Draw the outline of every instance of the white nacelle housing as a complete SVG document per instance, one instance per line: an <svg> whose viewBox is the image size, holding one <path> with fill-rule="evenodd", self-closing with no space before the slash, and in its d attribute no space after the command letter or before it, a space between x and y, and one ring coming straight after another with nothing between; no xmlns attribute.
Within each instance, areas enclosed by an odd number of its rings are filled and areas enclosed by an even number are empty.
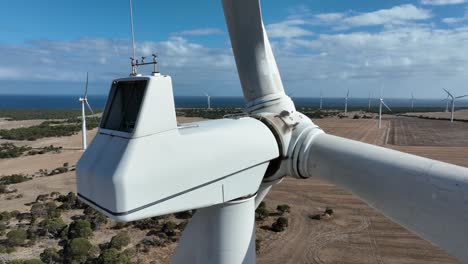
<svg viewBox="0 0 468 264"><path fill-rule="evenodd" d="M186 210L212 206L256 193L270 161L278 157L278 145L271 131L261 122L252 118L228 119L193 123L182 126L177 125L171 80L169 76L134 77L114 81L97 135L77 164L77 185L79 197L85 202L111 217L121 221L129 221Z"/></svg>

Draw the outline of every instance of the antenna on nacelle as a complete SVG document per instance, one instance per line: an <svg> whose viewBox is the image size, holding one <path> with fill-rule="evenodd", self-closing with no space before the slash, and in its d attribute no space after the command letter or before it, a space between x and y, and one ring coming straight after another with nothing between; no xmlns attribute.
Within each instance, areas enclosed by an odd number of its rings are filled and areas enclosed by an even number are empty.
<svg viewBox="0 0 468 264"><path fill-rule="evenodd" d="M152 74L154 75L159 73L159 72L156 59L158 57L154 54L152 54L153 58L153 62L145 63L145 61L143 61L147 58L143 56L141 57L141 61L140 63L136 57L135 39L134 34L134 26L133 15L132 0L129 0L130 24L131 33L132 45L132 57L130 57L131 63L131 76L136 76L137 74L137 70L138 66L153 64L154 68Z"/></svg>
<svg viewBox="0 0 468 264"><path fill-rule="evenodd" d="M132 76L136 76L137 72L137 66L135 62L136 52L135 45L134 32L133 13L132 4L132 0L129 0L130 20L131 33L132 45L132 51L131 64L132 70L131 74Z"/></svg>

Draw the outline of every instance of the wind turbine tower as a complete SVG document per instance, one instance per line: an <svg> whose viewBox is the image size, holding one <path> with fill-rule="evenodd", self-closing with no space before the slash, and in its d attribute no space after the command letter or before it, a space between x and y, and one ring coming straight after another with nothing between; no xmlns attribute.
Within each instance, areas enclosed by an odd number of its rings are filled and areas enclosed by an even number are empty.
<svg viewBox="0 0 468 264"><path fill-rule="evenodd" d="M345 116L347 116L348 105L349 93L349 88L348 88L346 97L345 98Z"/></svg>
<svg viewBox="0 0 468 264"><path fill-rule="evenodd" d="M381 128L382 114L382 107L385 106L389 111L393 111L385 104L382 94L380 97L379 114L379 121L378 126L379 130Z"/></svg>
<svg viewBox="0 0 468 264"><path fill-rule="evenodd" d="M449 95L447 96L451 98L451 122L455 121L454 120L455 103L456 99L460 99L466 97L468 97L468 95L458 96L457 97L455 96L447 90L446 89L442 89ZM447 104L448 106L448 101Z"/></svg>
<svg viewBox="0 0 468 264"><path fill-rule="evenodd" d="M368 100L368 112L372 111L371 110L371 99L372 95L370 90Z"/></svg>
<svg viewBox="0 0 468 264"><path fill-rule="evenodd" d="M86 83L84 96L79 98L80 104L81 102L82 118L82 149L85 150L87 149L86 126L86 117L85 104L91 112L93 114L94 114L92 109L88 102L87 96L88 90L88 74L87 72L86 79Z"/></svg>
<svg viewBox="0 0 468 264"><path fill-rule="evenodd" d="M323 94L321 89L320 92L320 108L318 109L322 110L323 106Z"/></svg>
<svg viewBox="0 0 468 264"><path fill-rule="evenodd" d="M411 96L411 107L413 113L414 111L414 95L412 91Z"/></svg>
<svg viewBox="0 0 468 264"><path fill-rule="evenodd" d="M204 92L204 93L207 98L207 109L210 110L211 110L211 97L208 93Z"/></svg>

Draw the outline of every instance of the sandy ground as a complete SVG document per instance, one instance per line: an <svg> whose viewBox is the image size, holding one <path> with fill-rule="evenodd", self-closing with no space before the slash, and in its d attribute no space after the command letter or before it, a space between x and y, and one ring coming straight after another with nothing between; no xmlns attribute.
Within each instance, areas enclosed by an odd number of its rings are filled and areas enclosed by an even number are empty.
<svg viewBox="0 0 468 264"><path fill-rule="evenodd" d="M15 128L28 127L38 125L47 120L30 120L12 121L8 121L4 118L0 118L0 129L11 129Z"/></svg>
<svg viewBox="0 0 468 264"><path fill-rule="evenodd" d="M447 119L451 117L451 113L449 112L436 112L422 113L416 112L414 113L407 113L404 115L415 116L421 116L435 118L447 118ZM455 111L454 118L457 119L464 120L468 120L468 110L457 110L459 111Z"/></svg>
<svg viewBox="0 0 468 264"><path fill-rule="evenodd" d="M288 204L293 208L289 217L290 227L284 233L272 233L258 228L258 235L262 240L257 263L460 263L455 259L376 212L348 193L332 185L316 180L298 180L287 178L268 195L266 201L269 207L275 208L277 204ZM336 118L313 120L328 133L424 156L468 167L468 144L465 140L465 129L451 135L454 144L442 143L444 137L432 135L438 133L439 129L431 130L431 126L439 127L442 121L424 120L433 123L416 126L417 129L403 129L419 119L408 118L400 122L400 117L385 116L382 129L377 129L377 119L340 119ZM81 138L79 134L69 137L44 139L29 144L38 147L52 144L65 147L61 154L50 153L14 159L0 160L0 172L4 175L14 173L33 173L41 169L53 170L68 161L73 166L82 153L79 149ZM31 181L13 185L24 198L7 200L5 195L0 196L0 210L26 210L30 207L23 204L34 201L38 195L57 191L64 193L75 190L75 182L74 172L54 176L37 178ZM328 220L313 220L308 217L328 206L335 210L335 216ZM165 263L169 262L167 255L173 252L174 246L153 251L154 258ZM423 139L427 133L431 134L432 145L427 146L418 145L418 137ZM96 234L100 242L109 240L113 233ZM200 120L196 118L185 118L178 121L184 123ZM37 251L25 252L21 256L37 256ZM91 140L96 131L88 131L88 139ZM387 142L404 142L398 146L387 144Z"/></svg>

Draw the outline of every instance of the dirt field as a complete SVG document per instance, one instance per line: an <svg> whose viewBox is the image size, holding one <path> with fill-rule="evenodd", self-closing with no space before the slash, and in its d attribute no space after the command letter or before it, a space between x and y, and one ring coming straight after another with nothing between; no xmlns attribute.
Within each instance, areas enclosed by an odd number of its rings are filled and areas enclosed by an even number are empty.
<svg viewBox="0 0 468 264"><path fill-rule="evenodd" d="M415 116L420 116L434 118L448 119L451 117L451 113L449 112L436 112L422 113L417 112L413 113L407 113L404 115ZM468 110L457 110L459 111L455 111L454 118L457 119L464 120L468 120Z"/></svg>
<svg viewBox="0 0 468 264"><path fill-rule="evenodd" d="M468 146L468 123L462 122L453 122L415 118L405 117L400 117L398 118L394 118L390 121L392 122L388 144L402 146L448 146L452 147L459 146Z"/></svg>
<svg viewBox="0 0 468 264"><path fill-rule="evenodd" d="M461 263L435 247L382 216L348 193L332 185L316 180L298 180L287 178L266 197L267 206L273 210L277 204L289 204L292 211L289 216L289 227L285 232L279 233L268 232L260 228L257 229L258 238L262 239L257 263L419 263ZM385 116L382 129L377 129L377 119L340 119L336 118L313 120L328 133L449 162L468 167L468 154L467 128L447 128L447 122L441 121ZM0 160L0 174L23 173L33 173L40 169L54 169L66 162L74 165L81 155L79 148L81 135L68 137L47 139L27 144L38 147L52 144L65 147L62 153L31 156L5 160ZM6 200L6 195L0 196L0 210L28 210L24 203L33 202L38 195L55 191L65 193L76 190L74 172L54 176L39 178L13 186L24 196L20 199ZM152 251L148 260L156 260L160 263L169 263L169 255L173 252L175 245ZM328 206L336 212L330 220L313 220L309 217ZM43 248L51 245L39 245L39 248L25 252L15 253L14 257L37 257ZM108 241L114 233L110 232L95 234L96 242ZM132 243L145 234L134 233ZM200 120L190 118L178 121L182 123ZM441 134L451 132L449 142ZM95 131L88 131L89 141L94 136ZM388 145L395 142L400 145Z"/></svg>

